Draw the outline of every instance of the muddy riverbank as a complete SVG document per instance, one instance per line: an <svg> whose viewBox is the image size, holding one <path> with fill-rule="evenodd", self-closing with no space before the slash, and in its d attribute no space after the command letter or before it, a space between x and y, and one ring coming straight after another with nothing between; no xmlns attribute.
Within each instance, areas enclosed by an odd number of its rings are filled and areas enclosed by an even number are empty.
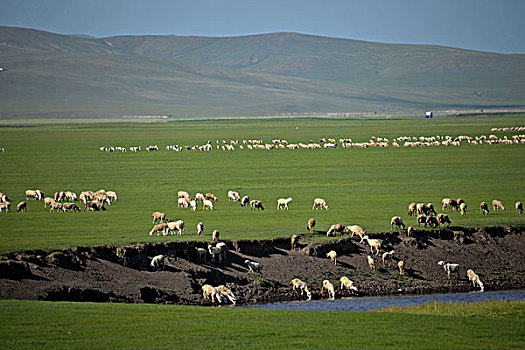
<svg viewBox="0 0 525 350"><path fill-rule="evenodd" d="M470 291L475 289L466 277L466 269L473 269L481 278L487 290L495 290L525 287L525 227L486 227L474 228L452 227L444 230L418 231L412 238L403 233L376 233L368 236L383 240L383 251L395 250L393 265L384 267L379 256L374 257L378 271L370 273L366 258L370 253L369 247L359 242L359 238L345 236L333 242L321 244L307 244L306 237L301 237L296 251L290 251L290 239L225 241L229 249L226 260L221 265L208 261L200 263L196 248L206 248L207 242L173 242L116 247L103 246L81 247L54 252L36 251L5 253L0 259L0 299L27 299L203 305L210 305L202 297L200 291L202 284L225 284L236 294L239 304L247 304L305 299L293 291L289 283L292 278L299 278L308 283L314 299L322 298L321 291L322 280L329 279L336 287L336 297L351 296L349 292L340 290L338 281L341 276L348 276L358 288L358 296ZM436 264L440 259L460 264L460 274L448 280L442 267ZM156 271L149 265L152 257L159 254L167 256L167 263L164 269ZM247 258L263 265L262 273L249 273L244 263ZM338 253L337 266L333 265L325 255L330 249ZM398 260L404 260L406 274L400 277L397 265Z"/></svg>

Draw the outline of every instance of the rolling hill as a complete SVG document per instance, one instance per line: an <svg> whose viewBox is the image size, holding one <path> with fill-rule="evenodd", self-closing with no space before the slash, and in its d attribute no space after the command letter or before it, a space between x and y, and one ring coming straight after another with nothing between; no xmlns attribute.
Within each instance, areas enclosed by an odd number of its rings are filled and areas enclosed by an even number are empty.
<svg viewBox="0 0 525 350"><path fill-rule="evenodd" d="M434 46L385 44L290 33L277 33L227 38L160 36L121 36L101 38L61 35L35 30L11 27L0 27L0 65L7 69L0 73L0 118L89 117L135 115L171 115L181 117L282 114L289 113L363 112L406 111L434 108L480 108L525 106L525 55L507 55Z"/></svg>

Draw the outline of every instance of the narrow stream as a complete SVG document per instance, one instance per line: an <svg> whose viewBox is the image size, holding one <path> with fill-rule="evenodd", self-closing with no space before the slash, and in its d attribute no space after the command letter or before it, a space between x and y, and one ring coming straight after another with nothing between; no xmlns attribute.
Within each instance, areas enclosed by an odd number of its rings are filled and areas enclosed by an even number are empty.
<svg viewBox="0 0 525 350"><path fill-rule="evenodd" d="M439 294L413 295L398 295L348 298L328 300L296 301L240 306L244 308L277 309L298 310L323 311L367 311L380 308L409 306L434 302L452 303L456 302L467 303L479 302L491 300L521 300L525 299L525 289L513 290L461 293Z"/></svg>

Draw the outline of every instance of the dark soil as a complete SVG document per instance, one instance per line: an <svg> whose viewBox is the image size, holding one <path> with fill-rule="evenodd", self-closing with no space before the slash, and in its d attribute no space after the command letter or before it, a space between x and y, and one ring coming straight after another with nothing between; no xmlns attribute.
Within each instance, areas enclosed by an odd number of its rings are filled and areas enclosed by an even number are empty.
<svg viewBox="0 0 525 350"><path fill-rule="evenodd" d="M245 304L305 299L291 290L290 280L297 277L308 283L314 299L322 298L321 291L322 280L329 279L336 287L336 297L351 296L350 292L339 290L339 277L348 276L357 287L359 296L370 295L470 291L475 289L466 277L466 269L472 269L479 275L487 290L525 288L525 228L507 227L490 227L472 228L452 227L446 230L418 231L412 238L403 233L376 233L368 236L383 240L383 251L395 250L394 260L390 267L383 268L380 256L374 256L378 271L371 273L368 268L366 256L371 253L369 247L360 243L358 238L342 237L337 241L316 245L304 245L305 237L300 238L297 251L290 251L290 239L239 241L226 241L229 250L227 259L220 265L210 262L198 263L196 247L206 248L206 242L174 242L116 247L103 246L81 247L55 252L29 251L5 254L0 261L0 299L31 299L52 300L209 305L202 297L200 291L202 284L225 284L236 294L239 304ZM436 265L439 260L460 264L460 273L448 281L443 267ZM168 257L167 265L157 272L149 266L152 256L163 254ZM263 264L262 273L249 273L244 263L246 258ZM325 254L332 249L338 253L337 266L332 264ZM406 275L400 277L397 260L404 260Z"/></svg>

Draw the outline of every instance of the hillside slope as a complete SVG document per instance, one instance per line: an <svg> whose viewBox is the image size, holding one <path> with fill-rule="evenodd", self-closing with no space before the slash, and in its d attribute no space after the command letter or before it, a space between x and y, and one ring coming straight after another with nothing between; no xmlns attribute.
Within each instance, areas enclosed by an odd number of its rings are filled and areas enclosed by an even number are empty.
<svg viewBox="0 0 525 350"><path fill-rule="evenodd" d="M432 46L383 44L289 33L281 33L225 38L162 36L121 36L98 39L55 34L22 28L0 27L0 65L8 69L0 73L0 118L33 117L117 116L134 114L189 116L259 115L281 113L384 111L453 107L523 106L525 99L525 55L506 55Z"/></svg>

